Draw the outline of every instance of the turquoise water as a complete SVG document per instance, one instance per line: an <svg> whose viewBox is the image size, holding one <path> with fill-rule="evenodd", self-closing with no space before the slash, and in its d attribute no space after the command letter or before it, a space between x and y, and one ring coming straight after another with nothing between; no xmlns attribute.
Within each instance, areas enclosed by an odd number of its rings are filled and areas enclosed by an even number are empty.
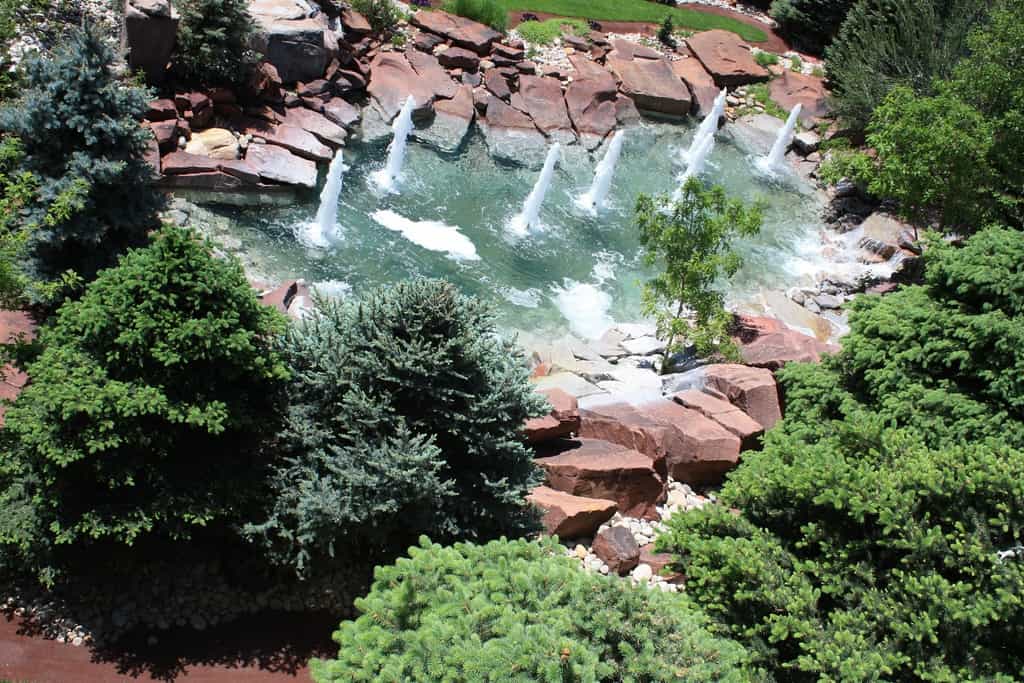
<svg viewBox="0 0 1024 683"><path fill-rule="evenodd" d="M307 247L303 238L317 211L317 196L285 208L235 211L231 214L234 232L262 275L271 279L302 277L331 291L355 291L413 276L443 277L497 304L503 326L557 334L569 330L584 336L598 336L611 322L640 320L640 281L645 277L632 213L637 193L670 193L681 170L678 159L689 143L695 126L648 122L628 131L606 207L597 217L578 210L573 200L588 189L603 148L590 155L581 146L566 146L540 214L542 225L520 240L511 235L506 226L534 185L538 170L500 164L489 156L483 137L476 131L458 154L446 155L410 140L400 194L382 195L368 178L386 159L385 147L354 144L344 151L349 165L340 199L336 238L327 249ZM821 268L820 203L812 189L795 180L773 184L752 174L750 156L728 141L720 140L709 158L704 179L724 186L731 195L750 201L760 199L768 205L763 233L739 246L746 265L731 283L723 283L733 299L755 297L760 288L779 289L806 282L811 274ZM407 233L387 229L374 215Z"/></svg>

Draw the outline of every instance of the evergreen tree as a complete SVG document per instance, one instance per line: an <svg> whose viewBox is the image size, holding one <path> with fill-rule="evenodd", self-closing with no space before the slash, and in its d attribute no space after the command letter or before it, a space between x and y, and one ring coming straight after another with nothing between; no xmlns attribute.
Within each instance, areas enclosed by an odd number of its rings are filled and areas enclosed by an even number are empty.
<svg viewBox="0 0 1024 683"><path fill-rule="evenodd" d="M709 634L704 616L685 596L632 585L617 578L584 573L575 558L566 558L563 547L552 541L494 541L485 545L463 544L443 548L422 538L419 547L409 548L409 558L377 569L371 593L355 603L363 614L354 621L344 622L334 636L340 647L337 659L311 661L313 679L319 683L362 681L399 681L411 683L499 681L510 683L595 683L697 681L736 683L761 680L746 664L746 655L735 642Z"/></svg>
<svg viewBox="0 0 1024 683"><path fill-rule="evenodd" d="M389 558L423 532L447 539L466 538L486 539L531 529L536 518L523 499L539 479L530 452L523 444L521 431L524 421L543 412L544 400L530 389L525 368L512 343L497 336L492 309L480 301L461 295L449 282L421 280L381 289L356 302L320 301L319 313L289 331L283 350L294 375L288 390L288 417L280 440L286 460L275 475L273 503L266 522L248 528L280 564L305 571L311 563L328 560L343 549L346 554Z"/></svg>
<svg viewBox="0 0 1024 683"><path fill-rule="evenodd" d="M857 0L775 0L771 4L770 11L771 17L778 23L779 31L801 49L814 54L820 54L836 35L848 13Z"/></svg>
<svg viewBox="0 0 1024 683"><path fill-rule="evenodd" d="M270 345L283 327L283 317L258 302L238 263L215 258L211 247L186 229L166 228L146 248L130 251L117 267L103 271L78 301L65 303L40 335L43 354L26 368L32 380L7 412L0 463L0 545L24 554L24 564L40 569L50 561L47 550L60 550L71 557L96 544L117 549L143 542L188 539L197 533L224 533L225 527L247 522L255 500L261 500L267 463L258 453L262 437L274 428L275 388L287 372Z"/></svg>
<svg viewBox="0 0 1024 683"><path fill-rule="evenodd" d="M25 223L33 226L27 247L32 274L51 281L70 269L88 280L101 268L111 265L126 248L144 243L147 231L156 227L156 212L163 198L152 185L153 169L143 158L150 135L139 124L148 104L147 92L117 79L112 70L114 55L101 36L91 28L73 31L64 45L51 57L32 57L26 66L26 85L20 100L0 110L0 127L21 138L25 155L23 169L39 177L38 199L26 208ZM57 220L45 221L44 217L53 205L72 194L77 195L75 210Z"/></svg>
<svg viewBox="0 0 1024 683"><path fill-rule="evenodd" d="M179 4L180 20L177 38L176 64L182 69L186 76L205 84L237 85L245 81L248 68L257 61L258 56L253 51L251 45L256 29L254 21L249 13L247 0L184 0Z"/></svg>

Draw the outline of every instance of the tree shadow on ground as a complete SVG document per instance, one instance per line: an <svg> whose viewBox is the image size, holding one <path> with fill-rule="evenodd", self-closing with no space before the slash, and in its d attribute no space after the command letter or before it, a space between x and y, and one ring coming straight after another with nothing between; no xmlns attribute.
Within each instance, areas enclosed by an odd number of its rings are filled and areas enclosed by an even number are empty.
<svg viewBox="0 0 1024 683"><path fill-rule="evenodd" d="M337 647L330 638L341 620L336 616L324 613L288 613L266 612L200 631L186 628L130 634L116 643L97 648L92 653L93 661L115 665L120 675L171 682L186 677L192 667L203 666L203 680L221 680L217 672L206 667L221 670L224 681L246 680L240 673L244 668L295 677L302 671L311 657L336 657ZM149 641L150 635L156 635L155 645Z"/></svg>

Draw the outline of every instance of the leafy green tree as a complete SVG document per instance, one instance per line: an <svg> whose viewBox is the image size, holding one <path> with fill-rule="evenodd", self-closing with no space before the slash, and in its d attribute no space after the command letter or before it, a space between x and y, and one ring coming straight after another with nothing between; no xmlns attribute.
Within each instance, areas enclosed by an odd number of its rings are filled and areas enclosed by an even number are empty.
<svg viewBox="0 0 1024 683"><path fill-rule="evenodd" d="M313 679L319 683L361 681L491 681L565 683L569 682L668 681L749 681L757 679L745 664L745 653L733 642L708 634L703 617L684 596L629 585L617 579L585 573L554 541L493 541L485 545L461 544L443 548L423 538L419 547L409 548L410 557L377 569L371 593L355 603L364 614L354 621L344 622L334 636L340 647L337 659L312 661Z"/></svg>
<svg viewBox="0 0 1024 683"><path fill-rule="evenodd" d="M262 496L267 464L259 452L262 438L274 427L275 389L288 372L271 345L285 324L281 316L258 302L238 262L214 257L211 246L184 229L166 228L156 234L148 247L130 251L117 267L103 271L78 301L65 303L40 335L43 354L26 368L32 380L7 412L0 458L0 498L6 513L0 520L0 543L8 553L21 554L23 563L45 567L52 549L73 555L96 544L123 548L152 538L164 543L244 522Z"/></svg>
<svg viewBox="0 0 1024 683"><path fill-rule="evenodd" d="M714 286L722 278L729 278L741 268L742 260L731 248L736 239L757 234L762 224L762 208L757 205L747 207L741 201L729 200L721 187L706 189L698 179L691 178L684 185L678 198L654 198L641 193L636 204L636 219L646 265L659 267L660 273L644 284L643 301L645 313L656 317L660 337L666 341L669 354L687 339L696 345L698 353L705 355L714 352L736 355L727 330L733 318L724 309L724 294ZM684 316L689 311L692 321Z"/></svg>
<svg viewBox="0 0 1024 683"><path fill-rule="evenodd" d="M257 28L249 12L247 0L183 0L178 6L180 17L176 46L176 63L187 77L208 85L237 85L243 83L251 66L258 60L258 55L249 47Z"/></svg>
<svg viewBox="0 0 1024 683"><path fill-rule="evenodd" d="M24 154L21 169L39 178L37 200L26 206L20 219L32 226L26 246L31 276L53 281L69 270L89 280L101 268L111 265L127 247L144 243L147 231L157 226L156 213L164 198L152 185L154 171L144 159L149 134L138 123L145 112L148 99L146 91L119 81L112 71L115 56L99 33L88 28L74 31L52 57L32 57L26 65L26 84L20 100L0 110L0 128L21 138ZM54 205L73 197L74 211L61 212L58 220L44 220Z"/></svg>
<svg viewBox="0 0 1024 683"><path fill-rule="evenodd" d="M776 20L780 32L802 50L815 54L820 54L836 35L846 16L857 0L775 0L771 3L770 12L772 18Z"/></svg>
<svg viewBox="0 0 1024 683"><path fill-rule="evenodd" d="M917 225L928 225L935 218L940 228L969 232L992 218L994 171L990 165L996 143L994 127L974 108L945 93L932 97L918 97L906 86L896 86L874 112L869 126L868 145L876 150L879 161L869 183L869 191L876 196L896 199L905 218Z"/></svg>
<svg viewBox="0 0 1024 683"><path fill-rule="evenodd" d="M288 415L280 440L285 460L273 478L273 502L266 521L247 529L277 563L304 572L317 562L327 564L339 553L389 558L423 532L447 539L487 539L532 529L536 518L523 499L539 479L529 450L523 445L521 431L524 420L544 412L544 400L530 389L525 368L511 341L498 337L492 308L442 281L421 280L381 289L353 302L320 301L319 313L288 331L283 354L294 373L288 388Z"/></svg>
<svg viewBox="0 0 1024 683"><path fill-rule="evenodd" d="M850 11L836 39L826 52L828 76L833 85L833 108L844 124L857 131L865 130L875 109L895 86L904 85L920 95L933 95L935 80L948 77L960 58L966 54L968 34L985 20L990 1L966 0L859 0Z"/></svg>
<svg viewBox="0 0 1024 683"><path fill-rule="evenodd" d="M722 507L674 517L659 545L676 553L686 568L688 592L717 620L721 631L737 637L777 676L786 680L884 680L901 681L1018 680L1024 673L1024 655L1016 645L1024 635L1024 371L1024 235L1011 229L989 229L972 236L962 249L936 242L926 252L925 283L886 296L857 298L842 352L818 365L790 364L779 373L787 404L786 419L768 434L763 452L747 454L720 494Z"/></svg>

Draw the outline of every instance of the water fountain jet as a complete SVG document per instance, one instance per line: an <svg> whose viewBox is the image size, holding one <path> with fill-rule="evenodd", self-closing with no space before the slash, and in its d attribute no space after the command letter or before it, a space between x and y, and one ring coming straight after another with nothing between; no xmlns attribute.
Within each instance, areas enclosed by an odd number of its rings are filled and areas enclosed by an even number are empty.
<svg viewBox="0 0 1024 683"><path fill-rule="evenodd" d="M802 107L801 103L797 103L790 113L785 124L778 134L768 155L763 161L763 168L770 172L785 171L785 155L793 136Z"/></svg>
<svg viewBox="0 0 1024 683"><path fill-rule="evenodd" d="M415 98L409 94L400 112L392 124L393 138L389 148L389 153L387 163L383 169L372 174L373 181L382 189L388 192L397 192L398 181L404 162L408 136L414 126L412 120L412 112L415 106Z"/></svg>
<svg viewBox="0 0 1024 683"><path fill-rule="evenodd" d="M701 148L705 143L705 139L709 136L714 136L718 128L718 123L724 112L726 102L727 90L723 88L715 100L711 112L704 118L696 132L688 150L684 153L683 158L688 164L693 160Z"/></svg>
<svg viewBox="0 0 1024 683"><path fill-rule="evenodd" d="M517 236L525 236L531 227L535 227L539 219L539 212L552 179L555 167L560 154L560 143L553 143L549 149L543 167L533 188L524 203L522 211L513 218L509 227L511 232Z"/></svg>
<svg viewBox="0 0 1024 683"><path fill-rule="evenodd" d="M620 156L623 143L624 131L617 131L613 137L605 154L596 169L591 188L577 199L577 205L585 210L595 213L602 207L610 189L616 165Z"/></svg>
<svg viewBox="0 0 1024 683"><path fill-rule="evenodd" d="M315 222L311 224L307 235L310 242L316 246L328 246L330 240L336 236L337 226L338 201L343 185L343 175L347 167L344 163L342 150L338 149L335 154L330 165L326 181L320 196L320 203L317 213Z"/></svg>

